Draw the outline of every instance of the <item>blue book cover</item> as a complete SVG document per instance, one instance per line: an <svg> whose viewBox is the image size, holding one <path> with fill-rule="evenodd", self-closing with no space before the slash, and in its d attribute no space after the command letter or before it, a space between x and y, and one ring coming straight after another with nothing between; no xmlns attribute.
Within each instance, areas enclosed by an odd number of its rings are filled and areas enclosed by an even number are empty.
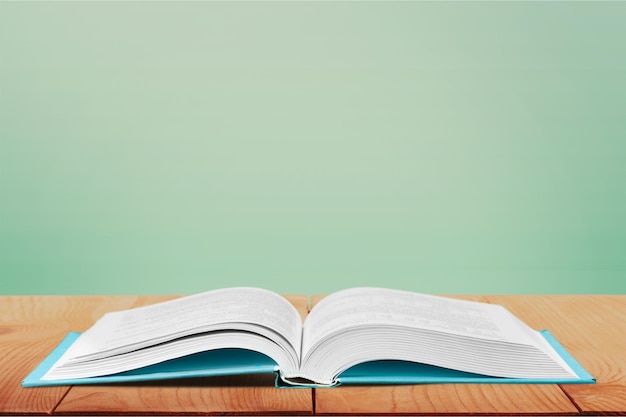
<svg viewBox="0 0 626 417"><path fill-rule="evenodd" d="M63 385L103 384L127 382L136 382L184 378L250 374L276 374L276 387L329 387L329 385L305 384L294 385L280 377L280 371L274 361L261 353L242 349L221 349L203 352L112 375L86 378L55 380L47 380L41 379L45 374L78 337L80 333L69 333L63 341L52 351L48 357L22 381L22 386L29 387ZM376 361L359 364L341 373L331 386L355 384L413 384L436 383L467 383L572 384L593 384L595 380L567 351L553 336L548 330L542 330L541 334L577 375L579 379L523 379L492 377L422 364L400 361Z"/></svg>

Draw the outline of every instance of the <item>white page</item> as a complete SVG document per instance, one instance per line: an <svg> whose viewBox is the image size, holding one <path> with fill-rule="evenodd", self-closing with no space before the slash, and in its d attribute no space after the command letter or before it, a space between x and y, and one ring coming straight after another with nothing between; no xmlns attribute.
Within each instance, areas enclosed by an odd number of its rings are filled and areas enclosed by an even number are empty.
<svg viewBox="0 0 626 417"><path fill-rule="evenodd" d="M349 326L375 324L401 325L445 332L453 334L523 344L535 344L529 332L534 332L507 310L500 306L396 290L377 288L355 288L337 292L325 298L312 309L304 324L303 343L303 354L316 342L329 333L339 331Z"/></svg>
<svg viewBox="0 0 626 417"><path fill-rule="evenodd" d="M194 329L200 329L226 323L253 323L273 330L281 335L291 343L297 355L299 355L301 338L301 318L291 303L279 295L267 290L256 288L228 288L203 293L143 307L118 312L108 313L78 339L66 353L63 360L105 352L121 353L158 342L193 333Z"/></svg>

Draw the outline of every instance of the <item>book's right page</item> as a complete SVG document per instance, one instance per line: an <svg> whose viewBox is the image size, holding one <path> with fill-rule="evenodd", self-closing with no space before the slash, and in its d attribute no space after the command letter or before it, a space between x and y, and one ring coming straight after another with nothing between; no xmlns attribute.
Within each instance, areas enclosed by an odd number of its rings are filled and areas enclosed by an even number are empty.
<svg viewBox="0 0 626 417"><path fill-rule="evenodd" d="M389 383L440 381L444 378L451 382L466 380L477 383L481 377L486 382L578 382L592 380L588 374L576 372L576 364L569 355L564 359L564 349L551 337L549 341L539 332L530 328L502 306L383 288L355 288L338 292L325 298L313 308L304 325L302 375L322 384L357 383L357 376L363 383L382 382L386 378ZM397 360L405 363L396 367Z"/></svg>

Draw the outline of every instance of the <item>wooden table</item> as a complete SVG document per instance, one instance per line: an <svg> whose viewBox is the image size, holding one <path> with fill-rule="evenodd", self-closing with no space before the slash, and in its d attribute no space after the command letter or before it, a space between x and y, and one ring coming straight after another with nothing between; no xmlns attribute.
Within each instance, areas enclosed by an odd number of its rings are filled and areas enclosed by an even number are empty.
<svg viewBox="0 0 626 417"><path fill-rule="evenodd" d="M153 303L175 297L168 296L0 296L0 415L199 415L222 414L259 415L304 415L311 414L334 415L502 415L626 415L626 295L572 295L512 296L457 296L463 298L503 304L535 329L548 328L585 368L598 379L596 385L481 385L465 384L343 387L328 389L274 389L272 376L223 377L123 385L22 388L19 383L51 350L70 331L83 331L105 312ZM322 296L287 296L304 317L310 304L315 304Z"/></svg>

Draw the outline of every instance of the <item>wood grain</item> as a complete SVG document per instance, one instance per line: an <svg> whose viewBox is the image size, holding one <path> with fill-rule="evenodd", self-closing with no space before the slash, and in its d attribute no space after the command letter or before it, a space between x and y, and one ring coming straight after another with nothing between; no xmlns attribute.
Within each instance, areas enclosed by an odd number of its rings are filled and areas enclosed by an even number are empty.
<svg viewBox="0 0 626 417"><path fill-rule="evenodd" d="M430 415L437 414L460 415L474 414L493 415L507 414L514 415L574 415L579 412L557 385L443 384L427 384L429 385L381 386L345 386L334 389L315 389L315 414L342 415L356 414L363 415L388 415L395 414ZM477 295L453 295L454 298L486 302L487 298ZM324 296L314 296L312 302L313 307Z"/></svg>
<svg viewBox="0 0 626 417"><path fill-rule="evenodd" d="M137 385L122 385L79 387L73 387L56 410L55 414L75 415L223 415L312 414L312 397L310 389L298 390L278 389L274 387L274 377L269 375L198 378L191 380L180 380L169 382L162 381Z"/></svg>
<svg viewBox="0 0 626 417"><path fill-rule="evenodd" d="M114 385L74 386L55 410L55 414L74 415L199 415L246 414L250 415L277 414L313 414L312 393L311 389L280 389L274 388L274 375L244 375L238 376L199 378L171 381L159 381L152 383ZM302 316L306 315L308 300L306 295L290 295L285 297L291 301ZM146 296L139 299L135 306L151 304L174 298L177 296Z"/></svg>
<svg viewBox="0 0 626 417"><path fill-rule="evenodd" d="M566 349L597 379L597 385L562 385L561 387L584 413L598 413L626 415L626 295L545 295L543 296L488 296L489 300L502 304L535 329L549 329Z"/></svg>
<svg viewBox="0 0 626 417"><path fill-rule="evenodd" d="M350 387L345 386L329 389L316 389L316 414L325 415L497 415L576 415L578 411L557 386L529 385L483 385L461 384L428 384L426 385L356 386Z"/></svg>
<svg viewBox="0 0 626 417"><path fill-rule="evenodd" d="M76 296L1 296L0 301L0 369L2 373L0 380L0 415L31 414L50 414L58 403L68 391L68 387L23 388L20 384L22 380L29 373L47 356L69 331L83 331L105 312L114 309L128 308L136 301L136 297L117 297L113 298L98 296L94 297Z"/></svg>

